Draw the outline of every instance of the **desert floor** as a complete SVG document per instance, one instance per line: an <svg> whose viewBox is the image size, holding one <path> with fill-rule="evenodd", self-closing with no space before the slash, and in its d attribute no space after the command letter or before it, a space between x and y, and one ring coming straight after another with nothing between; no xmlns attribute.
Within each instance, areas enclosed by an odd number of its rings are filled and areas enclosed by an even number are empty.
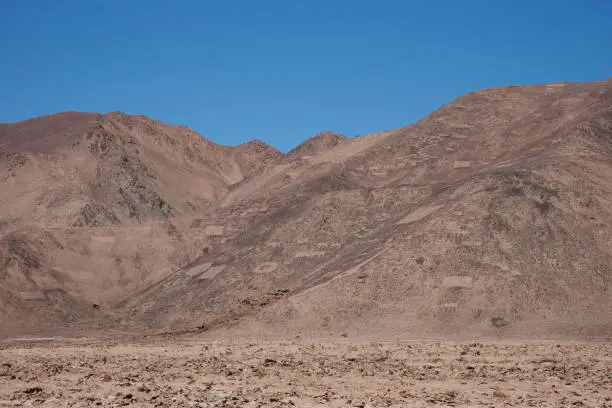
<svg viewBox="0 0 612 408"><path fill-rule="evenodd" d="M0 406L86 407L90 406L183 407L476 407L532 406L537 407L612 407L612 343L507 342L457 343L427 341L357 342L346 339L311 342L299 339L283 341L217 341L192 339L154 341L147 343L43 343L23 342L0 345Z"/></svg>

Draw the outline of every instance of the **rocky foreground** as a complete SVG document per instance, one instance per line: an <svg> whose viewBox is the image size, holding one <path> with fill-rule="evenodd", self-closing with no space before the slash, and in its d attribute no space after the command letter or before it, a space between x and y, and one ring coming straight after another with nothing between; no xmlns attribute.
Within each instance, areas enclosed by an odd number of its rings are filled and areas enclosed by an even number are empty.
<svg viewBox="0 0 612 408"><path fill-rule="evenodd" d="M67 344L3 344L0 353L0 406L87 407L91 406L180 407L473 407L531 406L536 407L612 407L612 343L571 343L541 342L537 343L356 342L342 341L310 343L296 338L288 341L159 341L148 344L71 343Z"/></svg>

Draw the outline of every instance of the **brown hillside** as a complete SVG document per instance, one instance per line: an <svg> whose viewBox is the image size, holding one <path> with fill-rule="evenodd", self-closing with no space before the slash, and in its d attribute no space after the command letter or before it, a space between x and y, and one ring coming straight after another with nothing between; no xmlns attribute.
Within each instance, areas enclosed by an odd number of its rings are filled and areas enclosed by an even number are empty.
<svg viewBox="0 0 612 408"><path fill-rule="evenodd" d="M50 277L56 265L105 259L108 293L96 293L111 318L53 301L58 321L70 316L102 322L118 321L131 329L206 329L229 326L252 333L378 333L413 335L497 335L595 337L612 337L612 272L609 268L612 243L612 82L544 85L488 89L463 96L408 128L348 139L335 135L319 135L285 157L258 142L233 148L217 146L184 129L119 114L106 115L96 121L95 130L81 134L81 144L91 139L86 150L62 157L95 157L98 179L105 194L92 195L90 206L99 227L77 229L90 238L89 250L56 235L38 237L23 248L5 242L4 263L12 267L4 279L27 296L16 303L3 295L5 321L15 320L20 313L39 319L30 292L43 291L43 284L31 279L18 280L27 273ZM36 174L50 192L72 191L73 202L85 195L75 193L77 182L58 174L56 184L50 183L49 161L40 162L27 150L23 165L5 155L4 166L15 168L3 183L18 187L26 205L13 208L8 200L1 207L8 238L14 236L24 219L36 220L40 229L50 220L64 225L92 226L56 216L49 204L38 213L32 209L40 194L26 178ZM119 199L107 199L107 191L117 191L116 183L104 184L100 180L120 180L135 171L136 184L158 195L168 207L154 208L147 199L132 199L139 217L130 217ZM92 297L78 268L72 266L70 291L58 278L52 284L80 297L79 306ZM117 271L137 252L143 260L144 243L153 235L157 241L147 246L153 259L136 280L133 267ZM92 255L94 245L114 247L117 265L112 264L105 249ZM55 239L61 243L62 261L48 257ZM119 290L110 276L122 276L131 284ZM126 247L118 237L108 245L114 235L129 236L134 248ZM133 137L139 153L130 155L129 136ZM26 262L20 254L32 254L39 264ZM73 234L67 228L56 234ZM142 197L129 190L128 197ZM194 204L186 211L184 201Z"/></svg>
<svg viewBox="0 0 612 408"><path fill-rule="evenodd" d="M2 189L10 189L11 194L1 194L0 212L4 217L19 223L35 224L41 226L95 226L137 223L190 214L208 208L224 196L229 186L240 181L281 153L265 145L232 148L211 143L187 128L167 125L142 116L131 116L116 112L100 115L69 112L34 119L18 123L0 125Z"/></svg>
<svg viewBox="0 0 612 408"><path fill-rule="evenodd" d="M0 318L22 325L35 325L41 322L73 322L84 317L98 319L104 314L91 308L93 304L106 306L177 269L199 253L208 240L208 232L188 229L194 215L215 206L232 185L251 175L282 153L258 141L234 148L213 144L185 127L166 125L142 116L131 116L116 112L103 115L69 112L8 124L0 124L0 203Z"/></svg>

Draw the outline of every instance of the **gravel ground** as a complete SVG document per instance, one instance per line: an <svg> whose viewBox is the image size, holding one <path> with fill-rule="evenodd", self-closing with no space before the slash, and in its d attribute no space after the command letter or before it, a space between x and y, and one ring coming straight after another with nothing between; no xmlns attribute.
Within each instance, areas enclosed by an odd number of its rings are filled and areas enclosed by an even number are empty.
<svg viewBox="0 0 612 408"><path fill-rule="evenodd" d="M348 407L502 407L506 406L559 407L612 407L612 343L523 343L373 342L354 342L344 339L340 341L307 342L303 340L287 341L159 341L148 344L39 344L25 343L4 345L0 351L0 406L93 407Z"/></svg>

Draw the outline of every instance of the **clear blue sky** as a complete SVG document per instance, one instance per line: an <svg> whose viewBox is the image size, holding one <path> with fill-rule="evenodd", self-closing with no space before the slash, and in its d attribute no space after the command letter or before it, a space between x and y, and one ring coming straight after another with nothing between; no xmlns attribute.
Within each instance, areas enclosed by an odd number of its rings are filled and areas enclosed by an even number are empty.
<svg viewBox="0 0 612 408"><path fill-rule="evenodd" d="M258 138L284 151L322 130L331 130L351 136L408 125L466 92L490 86L566 81L594 81L612 77L612 0L419 0L221 0L215 1L123 0L0 0L0 122L15 121L50 113L69 110L97 112L123 111L193 128L207 138L221 144L235 144Z"/></svg>

